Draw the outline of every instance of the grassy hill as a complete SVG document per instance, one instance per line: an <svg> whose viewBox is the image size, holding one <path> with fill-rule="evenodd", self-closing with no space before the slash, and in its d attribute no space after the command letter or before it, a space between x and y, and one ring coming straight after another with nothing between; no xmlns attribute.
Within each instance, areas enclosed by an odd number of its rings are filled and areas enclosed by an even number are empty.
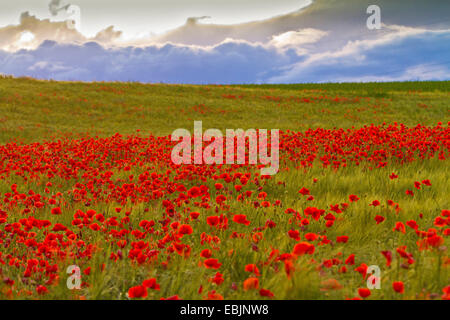
<svg viewBox="0 0 450 320"><path fill-rule="evenodd" d="M266 85L222 86L215 85L205 86L123 83L78 83L43 81L24 79L0 78L0 143L13 140L27 142L88 133L92 135L109 136L116 133L131 134L140 129L142 133L150 132L156 135L167 135L177 128L192 128L194 120L202 120L204 128L262 128L301 131L311 128L341 128L360 127L366 125L399 122L411 127L418 124L431 125L450 119L450 82L373 83Z"/></svg>

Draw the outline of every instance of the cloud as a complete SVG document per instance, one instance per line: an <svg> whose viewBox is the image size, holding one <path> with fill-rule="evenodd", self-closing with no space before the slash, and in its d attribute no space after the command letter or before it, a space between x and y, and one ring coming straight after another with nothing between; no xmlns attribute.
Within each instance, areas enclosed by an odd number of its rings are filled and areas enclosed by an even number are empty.
<svg viewBox="0 0 450 320"><path fill-rule="evenodd" d="M436 31L393 26L389 28L397 31L373 40L362 40L350 42L340 50L312 54L302 61L292 65L281 74L267 81L272 83L311 82L338 82L361 81L394 81L417 80L439 80L450 79L450 30L440 30Z"/></svg>
<svg viewBox="0 0 450 320"><path fill-rule="evenodd" d="M249 83L262 82L266 79L277 74L279 68L297 61L299 57L293 53L281 52L274 47L267 47L260 44L252 44L244 41L226 40L220 44L206 48L191 46L183 46L172 44L154 45L143 48L130 47L124 48L105 48L94 42L86 43L82 45L70 44L61 44L51 41L46 41L35 50L22 50L4 55L0 55L0 71L9 74L47 79L63 80L102 81L131 81L154 82L187 83Z"/></svg>
<svg viewBox="0 0 450 320"><path fill-rule="evenodd" d="M270 45L282 49L286 49L291 48L295 50L300 54L307 52L306 48L311 48L310 44L316 44L317 42L328 34L328 32L316 29L310 28L305 29L301 29L296 31L291 31L272 36L272 40L267 43Z"/></svg>
<svg viewBox="0 0 450 320"><path fill-rule="evenodd" d="M355 0L315 0L307 3L302 7L293 12L263 20L231 25L203 24L198 22L186 24L152 39L152 41L160 43L171 42L180 44L205 46L217 44L228 38L243 40L251 42L258 42L267 43L278 35L308 29L324 30L328 33L315 46L317 51L339 49L349 41L361 39L369 39L378 37L380 33L375 31L370 33L366 25L367 15L366 10L369 5L375 4L380 6L382 11L382 21L387 25L403 25L415 28L426 26L434 26L440 29L450 26L450 22L442 12L450 12L450 2L441 0Z"/></svg>
<svg viewBox="0 0 450 320"><path fill-rule="evenodd" d="M350 42L338 51L330 51L322 53L308 52L299 53L296 49L284 44L283 39L287 37L295 37L301 45L306 41L303 36L310 34L315 35L317 41L323 35L320 30L301 30L274 38L271 42L264 44L238 40L228 39L217 45L205 47L174 44L152 45L143 48L133 47L105 47L95 42L80 44L63 44L52 41L46 41L35 50L22 50L15 52L0 52L0 72L17 76L29 76L43 79L97 81L128 81L182 83L274 83L313 82L368 81L404 80L438 80L450 78L450 30L432 31L420 29L393 27L395 34L387 34L379 39Z"/></svg>
<svg viewBox="0 0 450 320"><path fill-rule="evenodd" d="M114 30L113 25L107 28L98 32L94 38L88 38L75 29L70 27L68 23L64 21L52 21L49 19L40 19L26 12L21 14L19 25L10 25L0 29L0 50L9 51L16 51L22 49L32 49L36 48L43 42L47 40L55 41L59 43L76 43L80 44L91 41L95 41L106 46L111 44L120 39L122 32ZM24 34L32 35L31 39L24 43L23 38Z"/></svg>

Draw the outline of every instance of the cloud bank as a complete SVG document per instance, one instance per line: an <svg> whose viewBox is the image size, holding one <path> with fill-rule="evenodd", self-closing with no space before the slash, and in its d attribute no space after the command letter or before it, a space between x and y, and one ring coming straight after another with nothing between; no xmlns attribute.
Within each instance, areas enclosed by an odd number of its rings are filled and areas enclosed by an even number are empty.
<svg viewBox="0 0 450 320"><path fill-rule="evenodd" d="M414 31L399 32L394 36L390 35L377 40L361 41L350 43L339 51L323 53L301 53L291 47L279 46L278 40L265 44L252 43L240 40L227 40L217 45L209 47L188 46L175 44L153 45L142 48L131 47L119 48L106 48L95 42L80 44L62 44L52 41L46 41L34 50L22 50L12 53L4 52L0 53L0 71L17 76L29 76L43 79L97 81L128 81L182 83L267 83L366 81L404 80L441 80L450 78L450 31ZM300 35L311 31L299 31Z"/></svg>

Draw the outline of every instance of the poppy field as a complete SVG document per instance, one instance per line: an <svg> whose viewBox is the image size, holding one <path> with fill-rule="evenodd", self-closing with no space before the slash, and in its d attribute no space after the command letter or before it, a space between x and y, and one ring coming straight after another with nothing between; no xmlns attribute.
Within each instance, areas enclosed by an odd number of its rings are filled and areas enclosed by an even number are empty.
<svg viewBox="0 0 450 320"><path fill-rule="evenodd" d="M236 299L450 299L450 187L450 82L435 82L243 86L142 84L136 83L75 83L0 77L0 299ZM198 119L208 128L263 128L280 130L279 150L280 154L279 172L272 176L260 176L260 165L176 165L170 160L174 144L169 135L177 128L191 128Z"/></svg>

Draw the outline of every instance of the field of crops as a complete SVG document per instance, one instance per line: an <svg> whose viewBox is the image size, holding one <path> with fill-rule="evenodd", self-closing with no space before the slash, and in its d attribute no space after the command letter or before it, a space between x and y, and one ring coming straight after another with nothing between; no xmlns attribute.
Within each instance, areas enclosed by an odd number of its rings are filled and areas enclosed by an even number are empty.
<svg viewBox="0 0 450 320"><path fill-rule="evenodd" d="M123 83L78 83L48 82L26 79L0 78L0 299L375 299L450 299L450 196L450 82L226 86L212 85L205 86ZM280 169L275 176L261 176L258 165L176 165L170 160L174 144L168 136L177 128L193 129L194 121L203 121L203 129L280 129Z"/></svg>

